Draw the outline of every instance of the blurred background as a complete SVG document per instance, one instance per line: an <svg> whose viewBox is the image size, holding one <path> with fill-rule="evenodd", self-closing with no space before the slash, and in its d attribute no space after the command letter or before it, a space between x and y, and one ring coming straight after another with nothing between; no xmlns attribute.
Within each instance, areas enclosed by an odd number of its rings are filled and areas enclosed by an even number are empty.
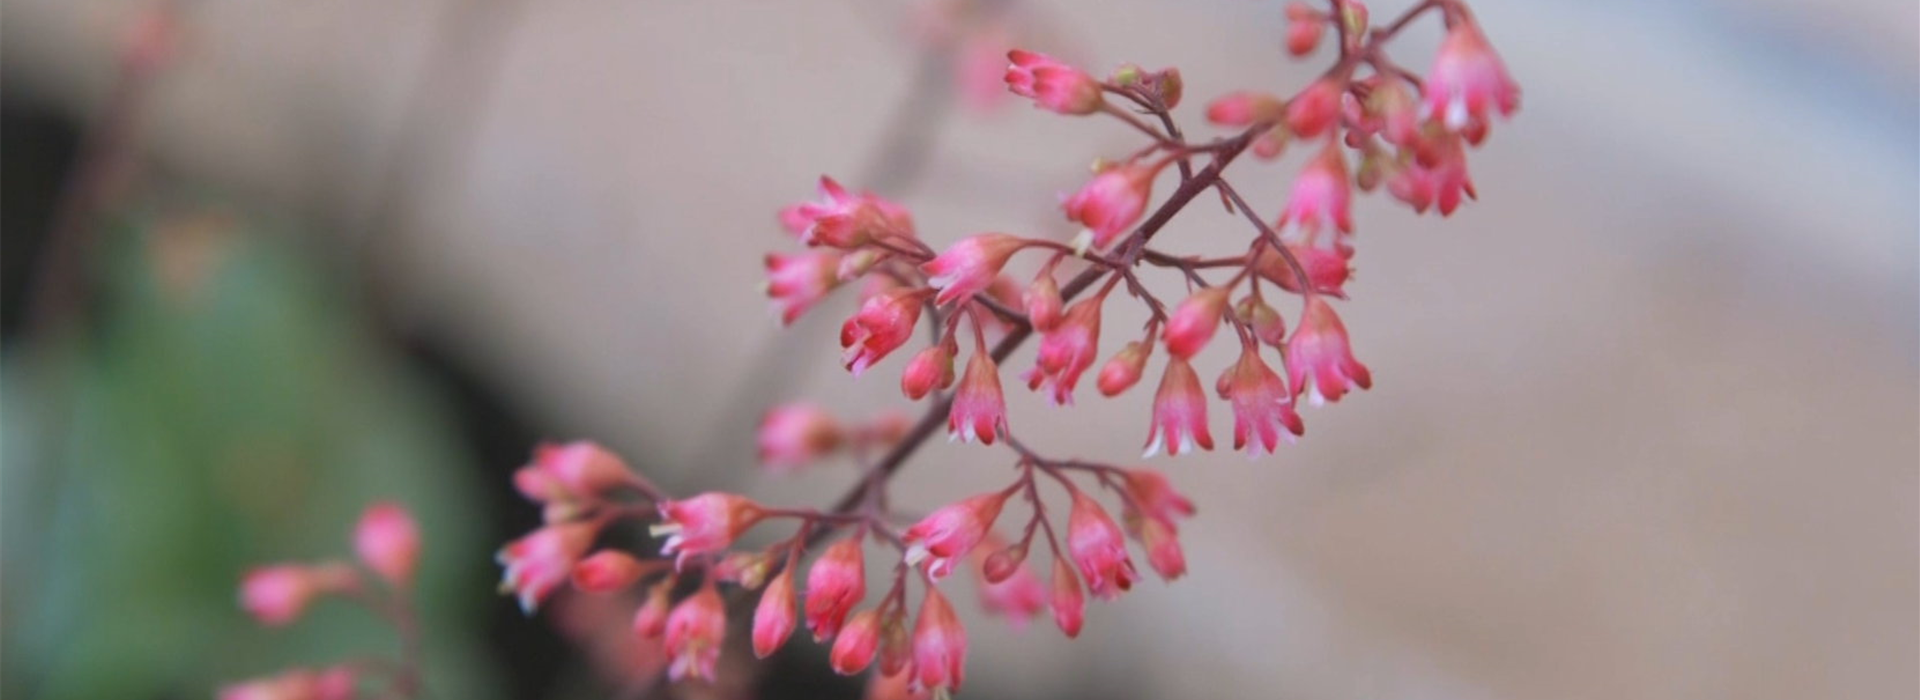
<svg viewBox="0 0 1920 700"><path fill-rule="evenodd" d="M2 695L17 698L201 698L223 681L392 646L375 619L331 603L289 630L257 630L233 604L236 576L251 563L345 555L354 517L372 499L397 498L421 515L427 543L424 595L435 698L636 697L569 637L620 615L592 610L527 619L495 593L491 550L539 520L506 480L540 439L600 439L675 492L733 488L785 505L825 503L854 478L844 467L774 478L755 469L752 430L766 405L806 395L855 417L899 408L896 359L860 383L837 367L832 328L851 306L837 297L785 332L766 313L760 255L790 246L773 217L824 172L906 202L934 247L981 230L1070 237L1054 196L1081 183L1088 161L1138 146L1122 125L1057 117L965 88L973 50L1017 43L1103 70L1124 61L1183 70L1189 133L1212 134L1199 117L1208 98L1242 87L1291 93L1325 64L1285 59L1280 1L1016 0L987 7L958 51L929 38L928 4L849 0L636 3L587 0L246 1L9 0L0 35L0 140L4 230L0 373ZM1308 439L1258 463L1225 453L1161 464L1202 508L1185 538L1191 574L1091 608L1082 640L976 621L967 697L1586 698L1909 698L1920 696L1920 213L1920 10L1909 0L1822 3L1781 0L1476 0L1477 16L1524 90L1522 110L1471 159L1482 200L1441 221L1373 195L1357 206L1361 250L1344 315L1376 388L1308 415ZM1143 435L1150 391L1059 413L1025 391L1010 393L1012 422L1047 452L1126 462ZM1004 479L1006 453L938 443L901 477L896 494L916 508ZM825 672L822 649L802 641L734 685L685 696L855 697L861 687ZM1196 251L1237 252L1245 222L1198 205L1162 235ZM1298 153L1276 165L1236 164L1235 185L1270 217L1282 204ZM1401 62L1424 69L1439 35L1429 19L1394 45ZM1377 0L1375 19L1411 3Z"/></svg>

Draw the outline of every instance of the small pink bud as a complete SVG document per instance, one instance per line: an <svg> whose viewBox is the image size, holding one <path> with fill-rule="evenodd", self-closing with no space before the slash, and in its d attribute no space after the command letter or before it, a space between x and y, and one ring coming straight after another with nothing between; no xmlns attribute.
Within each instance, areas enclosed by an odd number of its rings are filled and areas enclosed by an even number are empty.
<svg viewBox="0 0 1920 700"><path fill-rule="evenodd" d="M1006 423L1006 409L997 366L983 347L976 347L954 397L949 414L949 439L971 442L977 438L980 442L990 445L995 441L997 432Z"/></svg>
<svg viewBox="0 0 1920 700"><path fill-rule="evenodd" d="M980 543L996 519L1012 490L980 494L938 509L904 532L902 538L909 547L905 558L911 566L931 557L927 564L927 573L936 580L949 574L958 561Z"/></svg>
<svg viewBox="0 0 1920 700"><path fill-rule="evenodd" d="M1126 490L1132 502L1144 511L1145 516L1171 523L1177 518L1192 517L1197 510L1190 500L1173 488L1168 478L1160 472L1148 469L1133 469L1126 472L1125 481Z"/></svg>
<svg viewBox="0 0 1920 700"><path fill-rule="evenodd" d="M1170 582L1183 576L1186 571L1186 561L1176 533L1169 523L1156 518L1147 518L1140 525L1140 538L1146 550L1150 566L1162 579Z"/></svg>
<svg viewBox="0 0 1920 700"><path fill-rule="evenodd" d="M807 578L805 612L807 626L817 641L823 641L840 633L842 625L850 611L866 596L865 581L864 551L860 537L856 535L839 541L832 545L813 564Z"/></svg>
<svg viewBox="0 0 1920 700"><path fill-rule="evenodd" d="M1232 92L1217 98L1208 105L1206 116L1209 122L1223 126L1248 126L1260 121L1278 121L1284 117L1286 106L1284 102L1268 94L1248 91Z"/></svg>
<svg viewBox="0 0 1920 700"><path fill-rule="evenodd" d="M965 630L949 603L936 587L928 586L912 638L912 675L909 686L919 689L942 690L958 690L961 686L968 642Z"/></svg>
<svg viewBox="0 0 1920 700"><path fill-rule="evenodd" d="M253 569L243 576L240 588L240 605L247 613L265 626L284 626L298 619L312 600L319 595L349 591L358 586L358 577L351 568L343 564L331 563L308 566L292 564L266 566Z"/></svg>
<svg viewBox="0 0 1920 700"><path fill-rule="evenodd" d="M1149 438L1145 456L1151 457L1165 447L1170 456L1193 452L1197 444L1200 449L1213 450L1213 443L1207 424L1207 399L1191 366L1183 359L1172 357L1169 361L1155 399Z"/></svg>
<svg viewBox="0 0 1920 700"><path fill-rule="evenodd" d="M1085 115L1098 111L1103 103L1100 84L1087 73L1042 54L1015 49L1008 53L1009 64L1003 79L1012 93L1033 99L1037 107L1068 115Z"/></svg>
<svg viewBox="0 0 1920 700"><path fill-rule="evenodd" d="M817 251L787 255L768 253L764 259L768 277L765 290L783 324L790 325L841 283L840 266L843 258L838 253Z"/></svg>
<svg viewBox="0 0 1920 700"><path fill-rule="evenodd" d="M723 602L714 588L709 584L675 606L667 618L664 644L670 661L668 672L669 678L675 681L686 679L713 680L726 630L726 615Z"/></svg>
<svg viewBox="0 0 1920 700"><path fill-rule="evenodd" d="M1170 355L1179 359L1189 359L1200 351L1216 333L1227 305L1230 288L1217 286L1195 292L1178 306L1169 319L1165 333L1165 342Z"/></svg>
<svg viewBox="0 0 1920 700"><path fill-rule="evenodd" d="M1319 156L1309 163L1296 178L1290 199L1279 220L1277 228L1284 229L1291 224L1308 233L1309 240L1323 230L1336 229L1342 233L1350 233L1353 228L1350 212L1351 184L1343 155L1335 144L1329 143ZM1336 238L1335 247L1344 254L1350 247L1342 240Z"/></svg>
<svg viewBox="0 0 1920 700"><path fill-rule="evenodd" d="M371 506L363 515L355 531L355 549L360 560L394 587L405 587L410 583L418 561L421 546L418 528L411 516L403 507L394 503L381 503Z"/></svg>
<svg viewBox="0 0 1920 700"><path fill-rule="evenodd" d="M1076 638L1083 627L1085 602L1083 593L1079 582L1071 567L1064 558L1055 557L1051 587L1051 603L1056 624L1068 638Z"/></svg>
<svg viewBox="0 0 1920 700"><path fill-rule="evenodd" d="M837 636L830 652L830 664L834 671L842 675L852 675L860 672L872 664L878 648L880 635L876 610L868 609L854 614Z"/></svg>
<svg viewBox="0 0 1920 700"><path fill-rule="evenodd" d="M1098 378L1098 389L1104 395L1110 397L1116 396L1136 384L1142 376L1145 364L1150 354L1151 345L1138 341L1134 341L1129 343L1104 365Z"/></svg>
<svg viewBox="0 0 1920 700"><path fill-rule="evenodd" d="M865 299L857 313L843 324L841 332L842 362L856 378L867 369L904 344L910 337L919 319L924 301L930 290L896 289L875 294Z"/></svg>
<svg viewBox="0 0 1920 700"><path fill-rule="evenodd" d="M987 555L979 568L980 578L978 585L982 608L992 614L1004 615L1015 628L1020 628L1047 607L1047 587L1021 561L1026 551L1001 548ZM1019 559L1009 553L1017 551Z"/></svg>
<svg viewBox="0 0 1920 700"><path fill-rule="evenodd" d="M674 577L670 577L650 586L643 604L637 609L632 626L635 633L643 639L657 639L664 634L671 605L670 593L675 583Z"/></svg>
<svg viewBox="0 0 1920 700"><path fill-rule="evenodd" d="M1123 533L1102 507L1088 495L1076 489L1073 494L1073 504L1070 512L1067 539L1068 549L1093 595L1097 598L1109 601L1130 588L1137 575L1127 552Z"/></svg>
<svg viewBox="0 0 1920 700"><path fill-rule="evenodd" d="M1099 173L1080 190L1062 202L1062 209L1070 220L1080 223L1093 233L1091 248L1105 249L1142 218L1151 194L1152 183L1160 164L1131 164L1111 167Z"/></svg>
<svg viewBox="0 0 1920 700"><path fill-rule="evenodd" d="M1293 134L1303 138L1311 138L1324 132L1334 125L1339 116L1344 89L1342 82L1331 78L1320 78L1287 103L1286 121Z"/></svg>
<svg viewBox="0 0 1920 700"><path fill-rule="evenodd" d="M986 290L1012 255L1027 244L1024 240L1007 234L989 233L964 238L930 261L921 265L920 269L929 276L929 285L940 291L934 303L942 305L969 298L975 294Z"/></svg>
<svg viewBox="0 0 1920 700"><path fill-rule="evenodd" d="M1288 379L1296 396L1304 393L1314 405L1338 400L1353 387L1371 388L1370 370L1353 357L1346 329L1329 304L1319 297L1308 297L1300 324L1287 348Z"/></svg>
<svg viewBox="0 0 1920 700"><path fill-rule="evenodd" d="M983 558L980 568L984 581L990 584L1003 582L1019 571L1028 553L1024 542L1020 545L1008 546L996 548ZM990 538L979 546L983 549L994 546L996 538Z"/></svg>
<svg viewBox="0 0 1920 700"><path fill-rule="evenodd" d="M555 590L570 577L573 566L586 553L597 533L597 526L589 523L560 523L546 526L507 544L497 553L496 558L504 568L502 590L516 593L523 612L530 614Z"/></svg>
<svg viewBox="0 0 1920 700"><path fill-rule="evenodd" d="M587 440L561 444L543 444L535 448L532 463L516 471L514 481L519 491L529 499L540 503L570 502L595 499L608 490L630 482L633 478L632 472L620 458L598 445Z"/></svg>
<svg viewBox="0 0 1920 700"><path fill-rule="evenodd" d="M1313 51L1326 30L1327 16L1300 2L1293 2L1286 7L1288 22L1286 42L1288 52L1295 56L1304 56Z"/></svg>
<svg viewBox="0 0 1920 700"><path fill-rule="evenodd" d="M1289 442L1304 432L1304 425L1293 405L1293 400L1281 378L1260 359L1255 345L1245 346L1238 361L1221 376L1220 394L1231 403L1235 416L1234 449L1246 449L1250 455L1271 454L1283 436ZM1289 435L1281 435L1280 428L1285 428Z"/></svg>
<svg viewBox="0 0 1920 700"><path fill-rule="evenodd" d="M622 551L608 549L596 552L575 564L571 573L573 585L580 590L592 593L608 593L621 591L635 584L646 574L656 569L657 564L645 563Z"/></svg>
<svg viewBox="0 0 1920 700"><path fill-rule="evenodd" d="M1071 405L1072 392L1081 376L1097 358L1101 313L1104 300L1098 296L1075 303L1067 312L1064 319L1052 330L1044 333L1037 355L1035 367L1024 376L1030 389L1038 389L1043 383L1049 385L1049 400L1054 405Z"/></svg>
<svg viewBox="0 0 1920 700"><path fill-rule="evenodd" d="M915 355L908 363L902 375L901 386L903 394L911 400L919 400L934 391L945 389L954 383L954 345L950 342L936 344L924 349Z"/></svg>
<svg viewBox="0 0 1920 700"><path fill-rule="evenodd" d="M794 402L775 407L767 412L760 425L757 435L759 459L762 465L775 472L787 472L806 465L832 452L841 444L844 434L839 425L827 411L817 405L805 402Z"/></svg>
<svg viewBox="0 0 1920 700"><path fill-rule="evenodd" d="M792 568L789 567L773 578L764 590L753 620L752 643L756 656L763 659L769 656L788 640L795 628L795 596L792 580Z"/></svg>
<svg viewBox="0 0 1920 700"><path fill-rule="evenodd" d="M1346 296L1343 288L1351 273L1349 260L1337 252L1326 248L1288 243L1286 249L1302 267L1316 292L1337 297ZM1289 291L1300 293L1304 291L1292 268L1281 255L1270 247L1262 246L1255 260L1254 270L1262 277Z"/></svg>
<svg viewBox="0 0 1920 700"><path fill-rule="evenodd" d="M1249 295L1237 302L1234 308L1235 319L1251 328L1256 339L1275 347L1282 347L1286 331L1284 321L1277 311L1258 297Z"/></svg>
<svg viewBox="0 0 1920 700"><path fill-rule="evenodd" d="M1063 303L1056 283L1050 271L1043 271L1029 286L1022 295L1023 306L1030 322L1036 331L1045 332L1054 329L1061 321Z"/></svg>
<svg viewBox="0 0 1920 700"><path fill-rule="evenodd" d="M661 552L666 555L691 555L725 550L738 535L754 525L765 516L764 507L741 495L719 492L708 492L683 500L662 502L658 507L662 522L649 528L654 536L667 536Z"/></svg>

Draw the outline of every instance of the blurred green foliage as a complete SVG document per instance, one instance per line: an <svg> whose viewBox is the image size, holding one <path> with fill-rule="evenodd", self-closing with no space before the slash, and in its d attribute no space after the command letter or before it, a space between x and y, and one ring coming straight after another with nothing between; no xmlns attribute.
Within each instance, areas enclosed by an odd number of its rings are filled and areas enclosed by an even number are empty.
<svg viewBox="0 0 1920 700"><path fill-rule="evenodd" d="M220 214L137 216L103 231L86 333L37 339L0 359L0 456L0 520L3 530L4 695L12 699L209 698L220 683L270 673L286 665L323 665L356 656L397 654L397 639L372 614L343 601L322 601L291 628L258 629L236 607L236 585L242 570L262 562L351 557L350 533L361 509L375 500L396 499L417 514L426 540L419 595L427 635L429 692L437 698L490 698L490 668L478 655L479 606L496 603L488 544L479 541L473 473L443 406L356 314L350 286L285 233Z"/></svg>

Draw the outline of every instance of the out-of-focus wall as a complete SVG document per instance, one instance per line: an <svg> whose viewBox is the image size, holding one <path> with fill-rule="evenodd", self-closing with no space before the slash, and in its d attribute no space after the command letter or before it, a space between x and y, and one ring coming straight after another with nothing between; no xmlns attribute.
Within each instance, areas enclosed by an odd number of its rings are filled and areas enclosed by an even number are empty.
<svg viewBox="0 0 1920 700"><path fill-rule="evenodd" d="M1202 506L1187 541L1191 576L1093 609L1082 642L977 626L972 685L1041 695L1082 685L1155 697L1207 693L1330 698L1703 698L1909 697L1916 693L1916 518L1920 303L1916 299L1916 8L1910 3L1479 1L1476 12L1525 90L1522 111L1472 161L1482 200L1443 222L1373 198L1361 206L1358 275L1345 313L1377 388L1309 415L1304 442L1258 463L1226 455L1163 464ZM149 135L164 166L346 219L379 201L389 153L415 153L393 240L369 242L405 281L397 297L411 321L459 336L504 385L686 486L742 488L790 503L830 497L850 476L827 472L779 481L753 475L749 406L808 393L855 412L893 405L893 362L856 384L833 362L832 304L795 332L776 331L757 292L761 250L785 245L772 216L823 172L854 177L909 84L913 62L889 4L859 0L626 3L473 0L508 13L493 79L474 92L475 111L444 115L451 145L414 151L395 137L449 3L265 3L204 0L190 6L190 58L166 80ZM904 197L934 243L989 229L1070 235L1052 206L1094 156L1121 154L1134 143L1122 127L1010 107L988 117L959 117L939 130L929 170ZM1193 127L1204 99L1238 86L1298 86L1312 69L1283 60L1279 2L1082 0L1027 4L1049 27L1037 45L1101 67L1124 61L1183 69ZM85 109L104 84L109 25L123 3L26 0L10 4L4 46L9 75ZM1147 391L1110 402L1087 400L1070 421L1023 392L1012 398L1013 425L1050 450L1125 461L1144 430ZM1008 455L976 447L935 446L900 484L905 499L1000 478ZM1245 233L1239 220L1204 205L1163 234L1229 251ZM1277 210L1297 155L1279 167L1239 166L1236 181L1257 207ZM1434 43L1428 29L1399 50L1416 67ZM786 363L773 386L746 381L763 362ZM1389 16L1405 3L1379 1L1373 16Z"/></svg>

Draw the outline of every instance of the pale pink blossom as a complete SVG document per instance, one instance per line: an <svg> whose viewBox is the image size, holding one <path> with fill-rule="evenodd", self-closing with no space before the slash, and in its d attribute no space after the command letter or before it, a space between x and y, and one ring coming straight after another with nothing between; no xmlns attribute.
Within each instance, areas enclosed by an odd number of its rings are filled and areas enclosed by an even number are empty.
<svg viewBox="0 0 1920 700"><path fill-rule="evenodd" d="M752 644L756 657L764 659L769 656L788 640L796 626L795 609L795 595L792 580L792 568L784 569L766 585L753 618L752 635Z"/></svg>
<svg viewBox="0 0 1920 700"><path fill-rule="evenodd" d="M940 291L934 303L944 305L959 300L970 299L973 295L986 290L1012 255L1027 244L1022 239L1007 234L987 233L964 238L930 261L921 265L921 270L928 275L930 285Z"/></svg>
<svg viewBox="0 0 1920 700"><path fill-rule="evenodd" d="M1154 402L1153 414L1145 456L1150 457L1158 453L1164 447L1170 456L1193 452L1196 448L1213 450L1213 442L1207 424L1207 399L1191 366L1182 358L1174 357L1169 360Z"/></svg>
<svg viewBox="0 0 1920 700"><path fill-rule="evenodd" d="M826 251L810 251L792 254L768 253L764 258L767 275L765 291L782 323L789 325L814 306L842 282L840 271L844 257L838 253Z"/></svg>
<svg viewBox="0 0 1920 700"><path fill-rule="evenodd" d="M842 362L856 378L867 369L901 346L910 338L921 314L923 303L930 291L917 289L895 289L877 293L866 298L857 313L843 324L841 331Z"/></svg>
<svg viewBox="0 0 1920 700"><path fill-rule="evenodd" d="M807 626L817 642L837 636L850 611L866 596L865 581L864 549L859 535L840 540L831 546L812 564L806 583L805 615Z"/></svg>
<svg viewBox="0 0 1920 700"><path fill-rule="evenodd" d="M1072 392L1081 376L1097 358L1103 298L1095 297L1075 303L1066 313L1064 319L1053 329L1044 333L1037 353L1036 364L1024 377L1031 389L1038 389L1044 383L1048 385L1048 397L1055 406L1072 404Z"/></svg>
<svg viewBox="0 0 1920 700"><path fill-rule="evenodd" d="M760 464L777 472L787 472L805 466L836 450L844 439L844 432L834 418L823 408L808 402L792 402L772 408L765 415L756 434Z"/></svg>
<svg viewBox="0 0 1920 700"><path fill-rule="evenodd" d="M949 439L971 442L976 439L989 445L995 442L997 432L1006 425L1006 409L997 366L983 346L977 346L955 393L949 413Z"/></svg>
<svg viewBox="0 0 1920 700"><path fill-rule="evenodd" d="M1066 538L1068 549L1089 590L1097 598L1109 601L1129 589L1138 576L1127 552L1124 537L1120 529L1102 507L1082 491L1075 489Z"/></svg>
<svg viewBox="0 0 1920 700"><path fill-rule="evenodd" d="M395 503L377 503L366 510L356 528L354 541L357 555L361 562L395 587L404 587L410 583L418 562L421 546L418 527L406 509Z"/></svg>
<svg viewBox="0 0 1920 700"><path fill-rule="evenodd" d="M1100 83L1085 72L1043 54L1015 49L1007 53L1010 64L1005 71L1004 82L1013 93L1033 99L1037 107L1068 115L1084 115L1098 111L1103 103Z"/></svg>
<svg viewBox="0 0 1920 700"><path fill-rule="evenodd" d="M980 494L938 509L911 527L901 537L909 547L905 557L910 565L926 561L927 574L936 579L945 577L985 537L1012 490Z"/></svg>
<svg viewBox="0 0 1920 700"><path fill-rule="evenodd" d="M1077 222L1092 232L1091 249L1105 249L1142 218L1151 194L1152 182L1159 169L1166 161L1149 164L1129 164L1113 166L1098 174L1077 192L1063 200L1062 209L1070 220Z"/></svg>
<svg viewBox="0 0 1920 700"><path fill-rule="evenodd" d="M1353 387L1371 388L1371 377L1368 368L1353 357L1346 328L1330 305L1318 297L1308 297L1299 327L1288 344L1287 353L1288 380L1296 396L1304 394L1316 405L1338 400Z"/></svg>
<svg viewBox="0 0 1920 700"><path fill-rule="evenodd" d="M507 544L497 553L496 558L504 568L502 589L515 593L523 612L530 614L554 591L569 579L574 565L589 550L598 528L590 523L561 523L546 526Z"/></svg>
<svg viewBox="0 0 1920 700"><path fill-rule="evenodd" d="M1221 396L1229 401L1235 416L1234 449L1245 449L1250 455L1271 454L1283 437L1290 442L1304 431L1304 425L1293 405L1293 400L1285 382L1260 359L1256 344L1244 346L1239 360L1222 375L1219 387Z"/></svg>
<svg viewBox="0 0 1920 700"><path fill-rule="evenodd" d="M650 528L654 536L667 536L661 550L664 555L689 555L724 551L740 534L760 521L766 514L765 508L745 496L721 492L708 492L685 499L660 503L658 509L662 521Z"/></svg>
<svg viewBox="0 0 1920 700"><path fill-rule="evenodd" d="M723 602L714 588L709 584L676 605L666 618L665 647L670 660L668 672L670 679L677 681L686 679L713 680L726 631L726 615Z"/></svg>
<svg viewBox="0 0 1920 700"><path fill-rule="evenodd" d="M968 642L965 630L950 604L936 587L928 586L926 591L912 637L912 672L908 685L917 690L958 690L962 683Z"/></svg>

